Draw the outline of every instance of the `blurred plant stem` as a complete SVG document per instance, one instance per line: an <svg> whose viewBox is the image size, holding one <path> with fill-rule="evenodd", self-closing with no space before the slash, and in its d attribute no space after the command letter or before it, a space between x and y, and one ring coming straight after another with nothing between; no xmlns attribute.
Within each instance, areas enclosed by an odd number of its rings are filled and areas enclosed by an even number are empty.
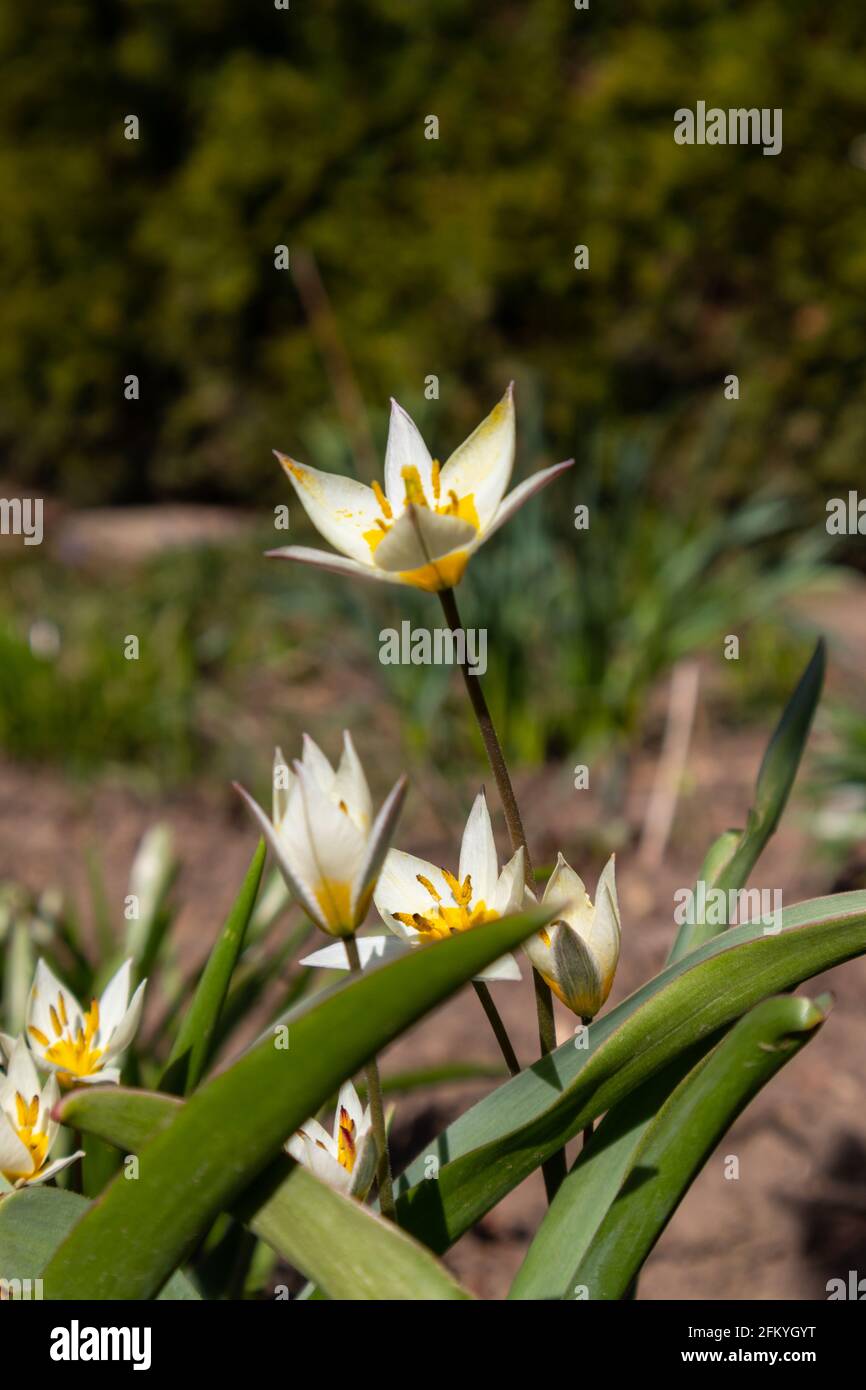
<svg viewBox="0 0 866 1390"><path fill-rule="evenodd" d="M463 679L493 772L506 820L513 850L523 848L525 883L534 892L534 878L530 854L522 821L505 759L478 676L471 671L465 660L461 664ZM551 1052L557 1047L551 990L533 967L533 975L540 1047L542 1057ZM564 1151L558 1151L542 1166L548 1200L552 1200L566 1172ZM439 596L447 623L452 631L462 631L463 627L453 588L439 591Z"/></svg>
<svg viewBox="0 0 866 1390"><path fill-rule="evenodd" d="M375 1136L379 1158L377 1172L379 1204L382 1216L396 1223L396 1210L394 1201L388 1144L384 1115L381 1086L377 1063L374 1057L366 1066L365 1073L373 1130ZM345 938L345 946L351 969L360 975L362 969L356 941L353 935Z"/></svg>

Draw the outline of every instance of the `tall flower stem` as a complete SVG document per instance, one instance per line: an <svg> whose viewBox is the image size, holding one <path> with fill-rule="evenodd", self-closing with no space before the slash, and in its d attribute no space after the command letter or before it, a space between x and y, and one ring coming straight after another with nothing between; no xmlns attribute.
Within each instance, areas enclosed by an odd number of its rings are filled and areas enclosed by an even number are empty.
<svg viewBox="0 0 866 1390"><path fill-rule="evenodd" d="M515 1076L521 1070L520 1065L502 1019L494 1003L487 985L482 981L474 980L473 985L476 993L490 1023L510 1073Z"/></svg>
<svg viewBox="0 0 866 1390"><path fill-rule="evenodd" d="M585 1148L593 1136L594 1128L592 1120L586 1128L582 1132L582 1147ZM591 1016L581 1016L581 1023L588 1028L592 1021Z"/></svg>
<svg viewBox="0 0 866 1390"><path fill-rule="evenodd" d="M384 1217L396 1223L396 1212L393 1191L388 1142L384 1118L381 1084L376 1059L372 1058L365 1068L365 1074L372 1126L378 1153L377 1181L380 1210ZM355 937L345 937L345 946L351 969L356 973L361 974L361 964Z"/></svg>
<svg viewBox="0 0 866 1390"><path fill-rule="evenodd" d="M502 749L478 675L472 672L465 660L460 664L463 679L493 773L504 812L513 850L523 848L526 885L534 890L534 878L530 855L519 809ZM543 1057L555 1049L556 1041L552 995L547 984L533 966L533 976L540 1048ZM548 1199L552 1200L566 1172L564 1151L558 1151L542 1166ZM438 593L446 620L451 631L463 631L454 589L444 589Z"/></svg>

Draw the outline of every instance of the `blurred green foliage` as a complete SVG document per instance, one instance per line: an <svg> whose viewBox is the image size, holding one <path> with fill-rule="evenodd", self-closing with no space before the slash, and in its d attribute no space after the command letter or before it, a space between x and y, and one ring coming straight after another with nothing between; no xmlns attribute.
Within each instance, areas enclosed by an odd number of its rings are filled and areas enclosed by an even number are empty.
<svg viewBox="0 0 866 1390"><path fill-rule="evenodd" d="M457 442L512 375L543 380L548 431L558 454L579 453L599 421L662 422L653 486L664 497L691 484L694 442L722 411L731 418L728 447L709 485L715 497L738 495L758 470L805 490L819 519L828 488L846 487L866 444L866 329L859 307L866 289L866 70L862 64L863 10L845 0L641 0L577 12L567 0L407 5L398 0L241 5L215 0L54 0L50 6L6 6L0 19L0 265L0 390L4 403L0 433L13 474L84 501L167 495L273 498L282 494L271 446L311 457L330 387L290 276L273 268L276 244L314 252L365 399L380 407L392 393L414 408L430 373L441 377L441 436ZM673 141L673 111L701 99L715 105L783 107L784 152L771 159L753 147L679 147ZM738 405L722 400L722 378L734 370L742 382ZM573 246L590 245L590 270L573 269ZM141 376L141 400L124 400L126 374ZM139 116L140 140L123 138L127 114ZM439 141L423 138L428 114L439 117Z"/></svg>

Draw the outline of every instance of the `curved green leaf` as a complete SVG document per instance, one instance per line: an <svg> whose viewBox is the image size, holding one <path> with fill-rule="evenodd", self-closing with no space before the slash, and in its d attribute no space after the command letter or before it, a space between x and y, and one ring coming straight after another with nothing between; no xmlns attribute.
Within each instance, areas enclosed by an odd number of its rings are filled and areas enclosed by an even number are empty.
<svg viewBox="0 0 866 1390"><path fill-rule="evenodd" d="M593 1300L622 1299L704 1162L732 1123L753 1097L817 1032L825 1020L830 1001L826 996L816 1001L792 997L765 1000L737 1023L725 1039L684 1078L649 1125L634 1155L621 1193L609 1210L583 1258L576 1264L570 1256L571 1273L560 1295L569 1298L576 1290Z"/></svg>
<svg viewBox="0 0 866 1390"><path fill-rule="evenodd" d="M139 1178L135 1183L116 1179L65 1240L45 1272L46 1297L150 1299L190 1251L215 1216L230 1205L280 1151L284 1139L308 1117L343 1079L355 1073L369 1058L490 963L517 946L549 918L547 913L534 911L493 922L412 953L335 988L319 1002L288 1016L289 1051L276 1046L274 1036L266 1036L227 1070L203 1085L141 1153Z"/></svg>
<svg viewBox="0 0 866 1390"><path fill-rule="evenodd" d="M424 1247L359 1203L331 1190L297 1164L281 1157L234 1209L234 1213L291 1265L316 1282L331 1300L452 1300L472 1297ZM58 1113L62 1123L108 1141L124 1151L138 1151L175 1117L183 1103L173 1097L141 1091L102 1087L78 1089L62 1102Z"/></svg>
<svg viewBox="0 0 866 1390"><path fill-rule="evenodd" d="M756 1092L812 1035L825 1018L819 1003L790 997L765 1000L746 1015L715 1046L696 1058L694 1048L639 1088L643 1106L629 1113L628 1103L610 1110L578 1158L536 1234L508 1296L513 1299L540 1300L569 1297L577 1284L587 1285L590 1298L623 1297L670 1216L710 1150ZM635 1216L633 1199L639 1184L644 1217ZM614 1286L614 1265L621 1284L620 1293L601 1292ZM677 1153L663 1153L669 1143Z"/></svg>
<svg viewBox="0 0 866 1390"><path fill-rule="evenodd" d="M437 1252L443 1251L537 1167L553 1151L688 1048L712 1036L767 995L790 988L829 967L866 951L866 892L855 892L798 904L783 913L783 932L766 936L758 923L731 929L672 965L588 1028L589 1048L583 1051L570 1041L497 1089L464 1114L409 1166L398 1182L400 1224ZM439 1165L437 1181L426 1180L431 1163Z"/></svg>
<svg viewBox="0 0 866 1390"><path fill-rule="evenodd" d="M62 1241L91 1205L86 1198L68 1190L49 1187L33 1187L19 1190L4 1198L0 1204L0 1278L7 1280L32 1280L42 1277L45 1267ZM188 1276L178 1269L166 1284L159 1297L163 1300L199 1300L199 1295Z"/></svg>
<svg viewBox="0 0 866 1390"><path fill-rule="evenodd" d="M209 1060L220 1015L256 902L266 855L265 840L260 840L240 890L218 939L210 955L169 1057L160 1085L160 1089L188 1095L195 1089Z"/></svg>
<svg viewBox="0 0 866 1390"><path fill-rule="evenodd" d="M711 848L700 875L708 884L726 890L743 888L769 838L775 831L789 796L802 756L823 684L826 664L825 642L821 638L786 707L766 749L756 783L754 803L749 813L746 827L735 844L732 837L738 832L728 832L719 838ZM724 928L700 922L687 922L682 924L668 961L678 960Z"/></svg>

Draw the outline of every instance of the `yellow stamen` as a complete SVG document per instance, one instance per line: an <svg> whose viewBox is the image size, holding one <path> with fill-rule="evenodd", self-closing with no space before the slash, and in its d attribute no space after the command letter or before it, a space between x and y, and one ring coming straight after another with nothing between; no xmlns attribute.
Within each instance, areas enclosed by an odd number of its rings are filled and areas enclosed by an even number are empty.
<svg viewBox="0 0 866 1390"><path fill-rule="evenodd" d="M56 1037L62 1036L63 1030L63 1026L60 1021L59 1016L53 1005L49 1006L49 1012L51 1023Z"/></svg>
<svg viewBox="0 0 866 1390"><path fill-rule="evenodd" d="M472 892L471 875L467 874L462 885L453 873L443 869L442 873L457 906L447 906L443 904L441 896L430 881L423 874L416 875L417 880L433 897L435 905L429 913L390 911L391 915L408 927L416 929L427 940L440 940L498 918L499 914L487 908L484 900L472 905Z"/></svg>
<svg viewBox="0 0 866 1390"><path fill-rule="evenodd" d="M425 889L437 902L441 902L441 896L427 877L421 874L416 875L417 880Z"/></svg>
<svg viewBox="0 0 866 1390"><path fill-rule="evenodd" d="M353 1121L344 1107L340 1107L337 1145L337 1152L338 1161L342 1167L351 1173L354 1169L356 1158L356 1145L355 1141L356 1127Z"/></svg>
<svg viewBox="0 0 866 1390"><path fill-rule="evenodd" d="M405 506L412 504L424 507L428 506L421 481L420 475L417 467L413 465L406 465L401 470L401 476L404 482L405 490Z"/></svg>
<svg viewBox="0 0 866 1390"><path fill-rule="evenodd" d="M30 1024L28 1031L32 1038L43 1047L47 1047L49 1044L49 1038L41 1030Z"/></svg>
<svg viewBox="0 0 866 1390"><path fill-rule="evenodd" d="M45 1058L59 1068L58 1081L63 1086L73 1085L76 1078L92 1075L101 1070L104 1048L93 1046L99 1027L100 1014L98 1001L93 999L89 1010L85 1012L83 1021L78 1021L74 1031L67 1025L58 1029L60 1018L54 1007L50 1008L52 1024L58 1034L57 1040L49 1044L49 1039L37 1029L30 1027L30 1033L45 1049ZM61 1010L65 1018L65 1010Z"/></svg>
<svg viewBox="0 0 866 1390"><path fill-rule="evenodd" d="M434 498L437 502L440 497L441 482L440 471L440 462L435 458L432 462L432 485Z"/></svg>
<svg viewBox="0 0 866 1390"><path fill-rule="evenodd" d="M393 512L390 504L381 486L376 479L372 484L372 488L381 511L386 519L390 520L393 516Z"/></svg>

